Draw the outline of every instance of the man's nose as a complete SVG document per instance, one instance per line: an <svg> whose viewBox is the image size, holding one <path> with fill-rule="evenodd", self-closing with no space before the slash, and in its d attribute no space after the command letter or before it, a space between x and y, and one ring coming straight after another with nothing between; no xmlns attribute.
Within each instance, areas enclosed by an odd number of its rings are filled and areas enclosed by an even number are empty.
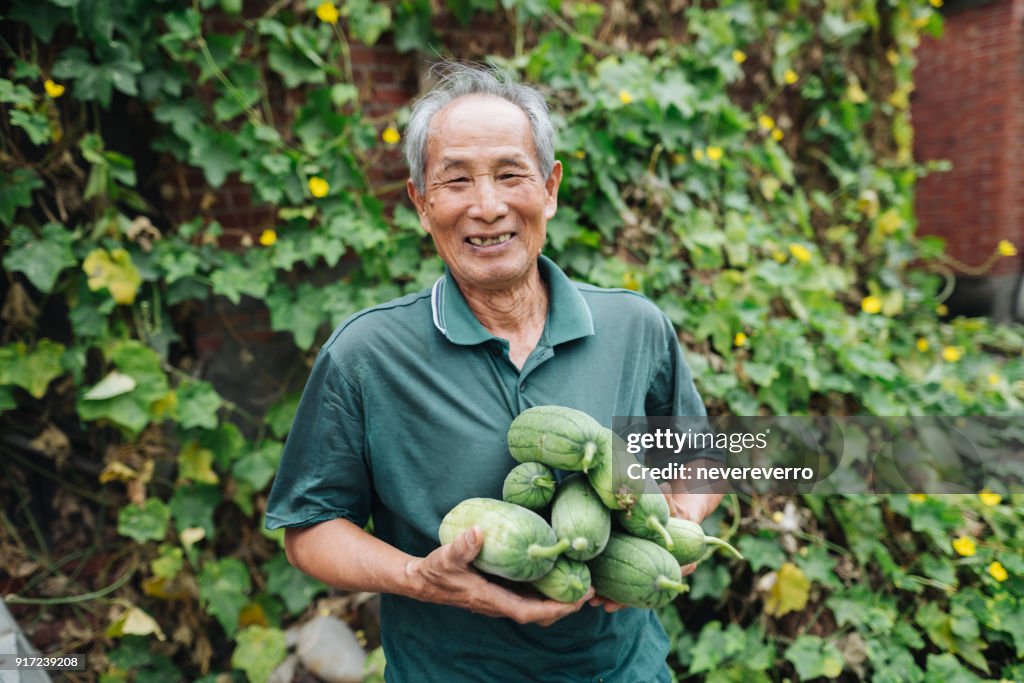
<svg viewBox="0 0 1024 683"><path fill-rule="evenodd" d="M500 190L491 176L478 176L474 184L474 193L473 202L468 213L471 218L481 220L488 223L492 223L507 214L508 208L501 196Z"/></svg>

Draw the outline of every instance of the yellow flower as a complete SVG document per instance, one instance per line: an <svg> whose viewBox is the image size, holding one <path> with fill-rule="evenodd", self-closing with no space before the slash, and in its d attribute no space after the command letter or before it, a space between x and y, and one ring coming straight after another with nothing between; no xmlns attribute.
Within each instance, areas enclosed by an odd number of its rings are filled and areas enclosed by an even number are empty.
<svg viewBox="0 0 1024 683"><path fill-rule="evenodd" d="M736 63L741 64L746 61L747 55L742 51L737 49L732 51L732 58Z"/></svg>
<svg viewBox="0 0 1024 683"><path fill-rule="evenodd" d="M798 261L805 264L811 260L811 253L805 246L798 244L791 244L789 247L790 254Z"/></svg>
<svg viewBox="0 0 1024 683"><path fill-rule="evenodd" d="M337 23L340 15L339 11L332 2L322 2L317 7L315 12L317 17L322 21L333 25Z"/></svg>
<svg viewBox="0 0 1024 683"><path fill-rule="evenodd" d="M909 494L908 497L909 500L916 503L923 502L926 500L927 496L924 494Z"/></svg>
<svg viewBox="0 0 1024 683"><path fill-rule="evenodd" d="M391 145L397 144L401 138L399 131L393 126L388 126L382 133L382 139L386 144Z"/></svg>
<svg viewBox="0 0 1024 683"><path fill-rule="evenodd" d="M868 295L862 299L861 306L862 311L869 314L876 314L880 312L882 308L882 301L878 296L872 295Z"/></svg>
<svg viewBox="0 0 1024 683"><path fill-rule="evenodd" d="M918 338L915 345L919 352L924 353L928 351L930 347L928 340L923 338Z"/></svg>
<svg viewBox="0 0 1024 683"><path fill-rule="evenodd" d="M991 507L998 505L1002 500L1002 495L992 492L987 489L984 489L977 495L984 505Z"/></svg>
<svg viewBox="0 0 1024 683"><path fill-rule="evenodd" d="M680 153L672 153L671 159L674 164L680 164L684 162L686 158L684 154Z"/></svg>
<svg viewBox="0 0 1024 683"><path fill-rule="evenodd" d="M328 182L322 178L314 176L309 179L308 184L309 190L313 197L318 198L325 197L329 192L330 187Z"/></svg>
<svg viewBox="0 0 1024 683"><path fill-rule="evenodd" d="M775 122L773 118L765 114L761 114L758 118L758 124L761 129L766 130L770 130L775 127Z"/></svg>
<svg viewBox="0 0 1024 683"><path fill-rule="evenodd" d="M706 155L702 149L698 149L693 152L693 156L696 161L702 161Z"/></svg>
<svg viewBox="0 0 1024 683"><path fill-rule="evenodd" d="M944 304L938 304L935 308L935 312L940 316L946 316L949 312L948 307Z"/></svg>
<svg viewBox="0 0 1024 683"><path fill-rule="evenodd" d="M773 140L777 141L781 141L783 139L784 135L783 131L778 128L773 128L770 134Z"/></svg>
<svg viewBox="0 0 1024 683"><path fill-rule="evenodd" d="M721 159L723 155L723 148L716 146L709 146L707 149L707 155L709 159L713 161L717 161Z"/></svg>
<svg viewBox="0 0 1024 683"><path fill-rule="evenodd" d="M901 59L900 54L895 50L891 49L886 51L885 55L887 60L891 66L896 66L900 63Z"/></svg>
<svg viewBox="0 0 1024 683"><path fill-rule="evenodd" d="M998 253L1002 256L1011 257L1017 255L1017 250L1014 244L1006 240L1001 240L997 246Z"/></svg>
<svg viewBox="0 0 1024 683"><path fill-rule="evenodd" d="M783 79L786 84L792 84L796 83L799 77L795 71L791 69L788 69L784 72Z"/></svg>
<svg viewBox="0 0 1024 683"><path fill-rule="evenodd" d="M623 284L624 288L634 291L639 291L640 287L640 284L633 272L627 271L623 276Z"/></svg>
<svg viewBox="0 0 1024 683"><path fill-rule="evenodd" d="M987 571L997 582L1002 582L1008 579L1008 572L999 561L993 561L988 567Z"/></svg>
<svg viewBox="0 0 1024 683"><path fill-rule="evenodd" d="M56 99L63 95L65 91L65 86L58 83L50 79L46 79L44 82L44 88L47 95L52 98Z"/></svg>
<svg viewBox="0 0 1024 683"><path fill-rule="evenodd" d="M586 158L586 152L583 150L577 150L573 153L575 157L582 160Z"/></svg>
<svg viewBox="0 0 1024 683"><path fill-rule="evenodd" d="M1000 382L1000 377L995 373L991 373L987 376L987 380L990 386L997 386Z"/></svg>
<svg viewBox="0 0 1024 683"><path fill-rule="evenodd" d="M276 231L269 229L264 229L259 238L260 244L264 246L271 246L276 243L278 237Z"/></svg>
<svg viewBox="0 0 1024 683"><path fill-rule="evenodd" d="M622 104L627 105L635 101L632 95L627 89L621 89L618 94L619 99Z"/></svg>
<svg viewBox="0 0 1024 683"><path fill-rule="evenodd" d="M954 363L960 360L963 354L959 347L947 346L942 349L942 356L945 361L950 363Z"/></svg>
<svg viewBox="0 0 1024 683"><path fill-rule="evenodd" d="M747 345L748 339L747 335L742 332L737 332L734 338L734 345L738 347L742 347Z"/></svg>
<svg viewBox="0 0 1024 683"><path fill-rule="evenodd" d="M972 556L976 554L976 544L971 538L964 536L960 536L951 543L955 551L960 555L966 557Z"/></svg>
<svg viewBox="0 0 1024 683"><path fill-rule="evenodd" d="M772 521L777 524L782 523L785 518L784 513L780 511L775 511L772 515Z"/></svg>
<svg viewBox="0 0 1024 683"><path fill-rule="evenodd" d="M929 0L930 3L932 7L936 8L940 8L944 5L943 0Z"/></svg>

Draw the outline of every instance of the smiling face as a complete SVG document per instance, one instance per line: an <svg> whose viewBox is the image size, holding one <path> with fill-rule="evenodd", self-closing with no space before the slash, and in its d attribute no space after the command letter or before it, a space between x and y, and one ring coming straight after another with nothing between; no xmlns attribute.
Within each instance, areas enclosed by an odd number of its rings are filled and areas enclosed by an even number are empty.
<svg viewBox="0 0 1024 683"><path fill-rule="evenodd" d="M425 190L421 195L410 180L407 187L424 229L431 234L439 254L451 270L460 287L484 291L510 290L526 283L536 271L536 263L545 239L547 222L555 213L562 166L557 162L548 178L542 178L527 116L519 107L501 98L477 95L458 98L435 114L429 126L424 174Z"/></svg>

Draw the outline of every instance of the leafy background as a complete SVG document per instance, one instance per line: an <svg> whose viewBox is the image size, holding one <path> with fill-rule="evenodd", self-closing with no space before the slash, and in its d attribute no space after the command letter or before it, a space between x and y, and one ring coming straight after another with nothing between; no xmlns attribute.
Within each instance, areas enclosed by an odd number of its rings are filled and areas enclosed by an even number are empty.
<svg viewBox="0 0 1024 683"><path fill-rule="evenodd" d="M194 1L13 0L2 24L0 219L3 241L0 436L0 588L27 633L45 651L88 652L91 671L68 680L264 680L288 652L283 629L326 610L347 618L370 648L377 644L372 614L288 566L279 534L262 531L262 509L308 364L330 328L358 309L431 284L442 269L410 209L375 168L394 155L405 113L375 115L353 70L353 49L389 40L399 52L486 58L546 87L560 131L557 154L567 168L557 216L549 226L548 253L576 279L645 292L673 319L712 414L1014 415L1024 399L1021 329L980 319L946 318L943 244L917 235L912 196L916 179L943 166L913 160L909 108L915 47L922 33L941 34L940 2L795 0L601 4L566 0L352 0L346 3ZM998 491L966 496L731 497L705 526L738 542L749 563L707 560L691 578L692 591L659 614L674 640L670 662L678 677L736 681L832 678L913 681L1024 680L1024 515L1021 495ZM259 411L228 399L246 379L212 382L195 330L212 305L266 310L300 373ZM152 181L154 169L198 168L211 190L238 182L257 205L272 207L272 227L252 233L221 226L202 205L185 212ZM441 38L447 27L483 25L510 37L487 56ZM1014 245L1003 243L992 259L1016 255Z"/></svg>

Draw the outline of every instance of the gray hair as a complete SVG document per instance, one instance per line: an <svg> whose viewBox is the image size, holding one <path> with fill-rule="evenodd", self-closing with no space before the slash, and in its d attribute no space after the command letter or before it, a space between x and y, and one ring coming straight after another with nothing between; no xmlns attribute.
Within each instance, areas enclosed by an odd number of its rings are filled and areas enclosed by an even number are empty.
<svg viewBox="0 0 1024 683"><path fill-rule="evenodd" d="M548 178L554 166L554 129L544 97L536 88L516 82L511 75L494 67L484 67L455 62L445 62L433 67L439 77L438 83L413 106L406 129L404 151L413 183L421 194L425 192L424 174L430 121L438 111L458 98L473 95L491 95L505 100L521 108L528 118L536 154L543 178Z"/></svg>

